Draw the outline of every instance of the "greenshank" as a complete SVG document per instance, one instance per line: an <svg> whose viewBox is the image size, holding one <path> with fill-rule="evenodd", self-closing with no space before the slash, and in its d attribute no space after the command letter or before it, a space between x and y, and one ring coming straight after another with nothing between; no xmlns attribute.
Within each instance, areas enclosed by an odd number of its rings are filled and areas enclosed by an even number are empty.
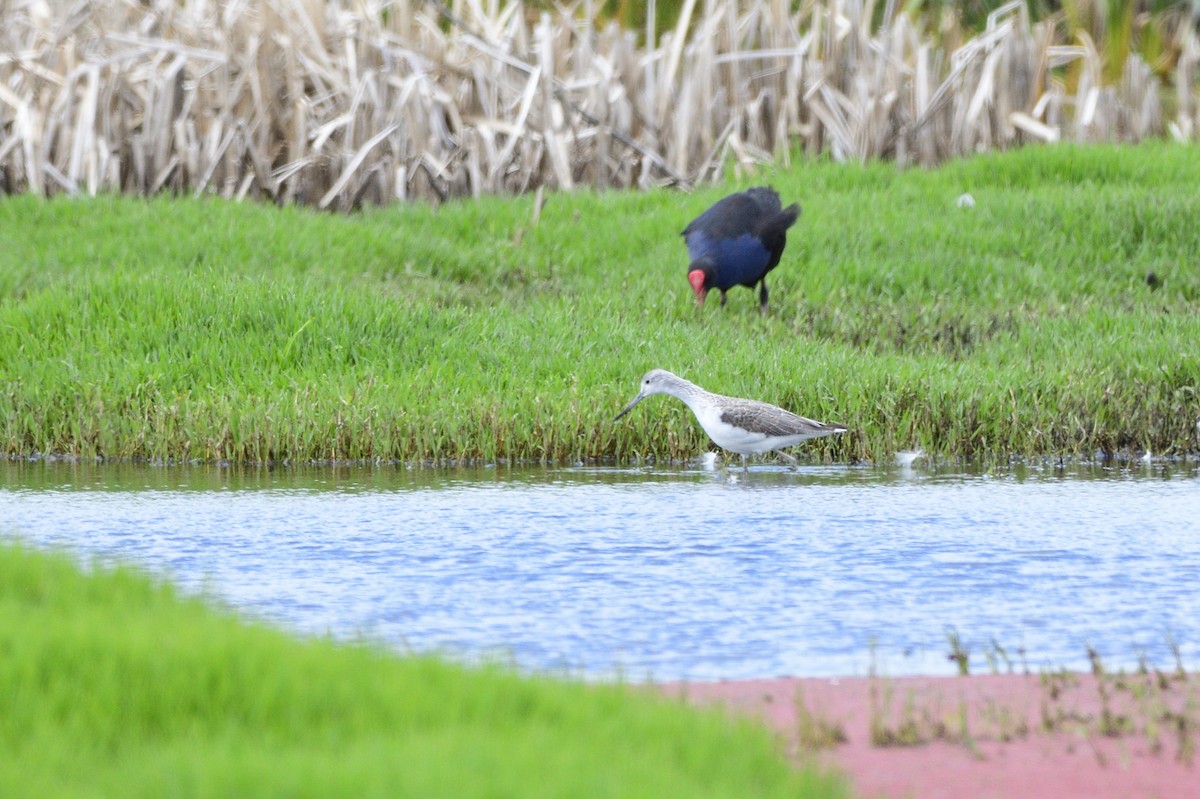
<svg viewBox="0 0 1200 799"><path fill-rule="evenodd" d="M706 433L718 447L741 455L744 470L748 455L765 453L796 445L807 440L846 432L846 428L809 419L764 402L714 394L666 370L654 369L643 376L639 393L613 420L618 420L645 398L658 394L666 394L682 400L690 409ZM778 454L793 465L797 460L781 450Z"/></svg>

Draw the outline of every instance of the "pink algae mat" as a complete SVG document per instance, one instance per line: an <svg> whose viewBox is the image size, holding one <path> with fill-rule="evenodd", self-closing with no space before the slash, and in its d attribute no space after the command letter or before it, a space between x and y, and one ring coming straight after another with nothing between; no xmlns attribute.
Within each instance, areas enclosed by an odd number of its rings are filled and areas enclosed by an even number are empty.
<svg viewBox="0 0 1200 799"><path fill-rule="evenodd" d="M1200 736L1200 677L1194 674L1154 673L1129 675L1060 673L1041 675L986 675L959 677L793 678L661 685L660 690L700 705L720 704L734 711L759 717L779 733L794 756L813 751L814 739L825 744L816 750L818 762L847 774L856 796L923 799L1200 799L1200 763L1194 749Z"/></svg>

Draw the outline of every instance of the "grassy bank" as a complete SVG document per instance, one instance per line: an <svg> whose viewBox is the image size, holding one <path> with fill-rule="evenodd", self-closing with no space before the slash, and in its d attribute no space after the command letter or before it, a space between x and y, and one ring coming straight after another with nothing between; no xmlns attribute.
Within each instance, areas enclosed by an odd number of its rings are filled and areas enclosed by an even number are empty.
<svg viewBox="0 0 1200 799"><path fill-rule="evenodd" d="M1200 161L1193 146L1146 145L1134 148L1038 148L954 163L928 172L814 163L762 178L805 207L779 268L772 275L772 314L760 319L750 292L736 289L726 309L692 307L680 229L731 186L694 193L552 195L535 223L532 198L396 208L346 217L209 200L0 200L0 440L6 454L62 453L83 457L257 461L286 459L551 460L694 456L710 445L683 406L669 398L646 402L618 425L610 422L648 368L667 367L717 392L761 398L852 429L850 434L806 445L813 458L886 460L897 449L920 447L941 458L1194 452L1200 411L1200 224ZM963 191L973 194L975 207L955 205Z"/></svg>
<svg viewBox="0 0 1200 799"><path fill-rule="evenodd" d="M729 796L839 797L845 794L837 780L789 767L766 731L717 713L703 713L618 686L591 686L548 679L521 679L502 668L462 669L431 658L400 658L366 646L338 646L326 641L298 641L266 628L245 624L127 569L100 569L84 576L69 559L3 545L0 552L0 695L6 697L0 720L0 793L6 797L141 796L249 796L662 797Z"/></svg>

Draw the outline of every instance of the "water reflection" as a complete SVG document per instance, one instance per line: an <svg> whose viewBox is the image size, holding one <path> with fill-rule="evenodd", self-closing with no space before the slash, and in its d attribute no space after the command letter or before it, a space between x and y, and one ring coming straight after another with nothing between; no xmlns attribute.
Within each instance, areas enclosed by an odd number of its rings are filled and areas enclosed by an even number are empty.
<svg viewBox="0 0 1200 799"><path fill-rule="evenodd" d="M692 679L865 673L873 661L886 673L948 673L946 626L957 628L979 665L993 638L1015 659L1022 650L1030 665L1086 667L1085 648L1093 645L1115 665L1134 665L1140 653L1169 662L1168 635L1193 658L1200 642L1200 528L1195 520L1200 480L1190 468L1172 464L1119 468L1038 466L982 473L930 469L886 470L838 466L734 471L593 468L436 470L383 467L239 469L9 463L0 468L0 527L27 540L136 561L243 610L301 631L377 637L395 646L445 650L466 657L501 653L526 667Z"/></svg>

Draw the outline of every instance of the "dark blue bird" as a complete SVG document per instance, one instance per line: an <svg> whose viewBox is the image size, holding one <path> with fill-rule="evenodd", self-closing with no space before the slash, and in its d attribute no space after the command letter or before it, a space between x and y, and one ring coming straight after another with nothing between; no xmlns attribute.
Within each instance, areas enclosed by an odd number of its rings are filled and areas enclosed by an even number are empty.
<svg viewBox="0 0 1200 799"><path fill-rule="evenodd" d="M786 244L786 232L796 221L800 213L800 206L794 203L784 210L777 192L769 187L756 187L723 198L690 223L682 232L691 260L688 270L688 279L694 289L698 306L703 304L709 290L720 290L720 306L725 306L727 290L737 285L753 288L759 286L760 312L767 313L768 293L765 277L778 263Z"/></svg>

